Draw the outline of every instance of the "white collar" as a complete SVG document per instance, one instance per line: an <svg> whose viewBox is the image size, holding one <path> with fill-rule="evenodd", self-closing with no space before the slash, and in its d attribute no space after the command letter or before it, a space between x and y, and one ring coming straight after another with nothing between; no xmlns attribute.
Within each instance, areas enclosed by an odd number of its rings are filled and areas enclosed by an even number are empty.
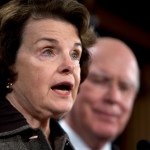
<svg viewBox="0 0 150 150"><path fill-rule="evenodd" d="M63 119L59 121L59 123L68 135L72 144L76 150L91 150L87 145L81 138L81 137L74 132L73 129L71 129L69 125L63 120ZM109 143L105 144L107 145L103 145L105 146L101 149L99 150L111 150L111 144Z"/></svg>
<svg viewBox="0 0 150 150"><path fill-rule="evenodd" d="M112 148L111 147L111 143L106 143L108 144L105 144L103 148L100 150L111 150Z"/></svg>

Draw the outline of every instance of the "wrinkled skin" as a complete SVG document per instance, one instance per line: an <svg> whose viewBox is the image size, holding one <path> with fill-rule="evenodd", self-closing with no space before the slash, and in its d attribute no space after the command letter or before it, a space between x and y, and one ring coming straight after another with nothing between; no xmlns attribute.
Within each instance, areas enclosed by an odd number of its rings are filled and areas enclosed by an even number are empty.
<svg viewBox="0 0 150 150"><path fill-rule="evenodd" d="M18 73L17 81L13 85L13 91L7 95L7 99L22 113L27 120L30 125L34 127L39 127L41 123L47 123L50 118L54 117L58 118L70 110L76 98L80 81L80 68L79 61L81 56L82 50L81 42L76 27L69 23L61 20L46 19L42 19L38 20L29 19L23 33L23 39L17 55L16 62L14 66L14 70ZM64 84L69 85L68 89L64 88L62 89L58 88L57 84Z"/></svg>

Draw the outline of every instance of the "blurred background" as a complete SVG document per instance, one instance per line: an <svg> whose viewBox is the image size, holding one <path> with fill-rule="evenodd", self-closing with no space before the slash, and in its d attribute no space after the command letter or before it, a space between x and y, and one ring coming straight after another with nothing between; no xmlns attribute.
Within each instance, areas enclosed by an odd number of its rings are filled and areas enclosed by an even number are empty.
<svg viewBox="0 0 150 150"><path fill-rule="evenodd" d="M123 133L118 138L116 141L121 148L121 150L136 150L136 146L137 142L141 139L145 139L150 140L150 11L148 1L144 0L143 1L115 0L77 0L82 3L87 7L91 14L91 21L98 35L103 36L112 36L120 39L127 43L131 48L136 56L140 67L141 72L141 76L140 83L141 81L141 86L139 94L136 99L134 108L133 113L130 120L128 125Z"/></svg>
<svg viewBox="0 0 150 150"><path fill-rule="evenodd" d="M141 139L145 139L150 140L150 53L150 12L149 5L147 0L140 1L118 0L77 0L82 3L87 7L91 14L91 22L94 27L96 32L101 36L112 36L120 39L127 43L131 48L137 57L141 72L141 76L140 83L141 81L141 86L139 94L136 99L134 108L132 116L126 129L118 138L116 141L119 146L120 144L121 150L136 150L136 146L137 142ZM2 5L10 0L0 0L0 5Z"/></svg>

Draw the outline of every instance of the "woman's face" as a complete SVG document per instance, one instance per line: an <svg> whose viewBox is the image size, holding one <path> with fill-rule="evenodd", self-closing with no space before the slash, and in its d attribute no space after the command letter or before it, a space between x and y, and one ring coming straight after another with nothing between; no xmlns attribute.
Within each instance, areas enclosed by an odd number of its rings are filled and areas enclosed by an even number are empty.
<svg viewBox="0 0 150 150"><path fill-rule="evenodd" d="M71 24L64 21L51 19L33 20L30 19L24 29L22 43L19 49L18 54L16 59L15 70L17 71L18 75L17 81L13 84L13 90L12 94L18 107L22 109L26 112L35 117L41 118L43 119L49 117L58 117L63 114L70 110L76 98L78 89L80 82L80 67L79 62L81 55L82 51L82 47L81 43L76 27Z"/></svg>

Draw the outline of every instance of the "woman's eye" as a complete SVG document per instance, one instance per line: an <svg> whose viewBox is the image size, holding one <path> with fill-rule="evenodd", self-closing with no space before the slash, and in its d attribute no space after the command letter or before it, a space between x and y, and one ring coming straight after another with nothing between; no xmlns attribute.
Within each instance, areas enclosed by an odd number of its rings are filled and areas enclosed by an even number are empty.
<svg viewBox="0 0 150 150"><path fill-rule="evenodd" d="M53 56L54 54L53 50L49 48L47 49L45 49L42 53L42 55L47 56Z"/></svg>
<svg viewBox="0 0 150 150"><path fill-rule="evenodd" d="M76 60L80 60L80 56L81 56L80 52L77 51L73 51L71 55L72 59Z"/></svg>

